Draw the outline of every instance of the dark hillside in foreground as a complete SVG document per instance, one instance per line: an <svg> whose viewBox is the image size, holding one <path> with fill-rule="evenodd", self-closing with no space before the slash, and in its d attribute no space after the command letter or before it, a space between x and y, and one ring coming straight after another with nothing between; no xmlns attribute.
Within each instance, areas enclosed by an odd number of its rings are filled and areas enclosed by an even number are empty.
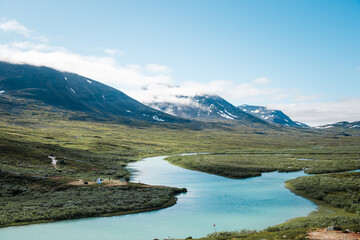
<svg viewBox="0 0 360 240"><path fill-rule="evenodd" d="M129 119L150 122L188 122L188 120L181 119L150 108L131 98L122 92L98 82L76 74L66 72L62 72L46 67L39 67L27 65L22 65L0 62L0 102L6 102L7 108L10 108L9 103L18 101L22 99L33 100L48 106L52 106L61 109L85 113L91 117L116 120L121 119ZM33 106L28 106L29 109Z"/></svg>

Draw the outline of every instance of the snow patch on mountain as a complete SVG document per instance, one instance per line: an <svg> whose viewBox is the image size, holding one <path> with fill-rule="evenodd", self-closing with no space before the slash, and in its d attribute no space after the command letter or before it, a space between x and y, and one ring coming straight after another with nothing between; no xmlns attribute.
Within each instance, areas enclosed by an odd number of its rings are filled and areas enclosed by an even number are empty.
<svg viewBox="0 0 360 240"><path fill-rule="evenodd" d="M224 109L225 113L234 118L236 118L238 117L230 113L225 109L225 111Z"/></svg>
<svg viewBox="0 0 360 240"><path fill-rule="evenodd" d="M219 111L218 114L223 117L229 119L233 120L235 118L228 116L230 115L225 114L223 111Z"/></svg>
<svg viewBox="0 0 360 240"><path fill-rule="evenodd" d="M285 114L282 111L278 110L267 109L267 107L262 106L258 106L248 105L245 104L238 107L244 111L244 112L248 112L257 117L269 122L277 124L286 126L295 127L307 128L309 127L305 124L301 123L297 123L292 120Z"/></svg>
<svg viewBox="0 0 360 240"><path fill-rule="evenodd" d="M213 119L237 121L245 123L252 126L255 124L267 125L266 122L243 111L237 107L228 102L224 99L218 96L214 95L196 95L194 96L177 96L176 100L167 101L163 102L159 100L148 103L145 102L143 103L153 108L175 116L190 119Z"/></svg>
<svg viewBox="0 0 360 240"><path fill-rule="evenodd" d="M164 120L155 115L154 114L153 119L157 121L164 122Z"/></svg>
<svg viewBox="0 0 360 240"><path fill-rule="evenodd" d="M326 129L338 127L342 128L353 129L360 129L360 121L352 122L342 121L344 122L338 122L333 124L329 124L315 127L317 129Z"/></svg>

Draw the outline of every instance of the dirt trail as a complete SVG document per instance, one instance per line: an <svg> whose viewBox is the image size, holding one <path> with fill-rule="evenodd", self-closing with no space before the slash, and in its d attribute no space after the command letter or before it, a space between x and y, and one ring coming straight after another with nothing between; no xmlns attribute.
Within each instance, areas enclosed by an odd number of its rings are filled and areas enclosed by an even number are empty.
<svg viewBox="0 0 360 240"><path fill-rule="evenodd" d="M101 184L107 186L116 186L127 185L127 182L123 182L119 180L109 180L111 181L106 180L104 182L103 180ZM70 182L67 184L72 185L80 186L78 185L84 185L85 180L79 180L77 181ZM88 185L91 185L98 184L94 181L87 181L88 183Z"/></svg>
<svg viewBox="0 0 360 240"><path fill-rule="evenodd" d="M307 238L313 240L360 240L360 233L344 233L341 231L326 231L326 229L317 229L316 231L310 232L308 234Z"/></svg>

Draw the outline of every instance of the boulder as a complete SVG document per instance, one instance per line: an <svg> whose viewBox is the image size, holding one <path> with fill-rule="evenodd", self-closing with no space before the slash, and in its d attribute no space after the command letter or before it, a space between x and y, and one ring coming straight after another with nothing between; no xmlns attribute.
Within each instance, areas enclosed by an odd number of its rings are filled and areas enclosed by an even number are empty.
<svg viewBox="0 0 360 240"><path fill-rule="evenodd" d="M335 226L330 226L326 228L326 231L334 231L335 230Z"/></svg>

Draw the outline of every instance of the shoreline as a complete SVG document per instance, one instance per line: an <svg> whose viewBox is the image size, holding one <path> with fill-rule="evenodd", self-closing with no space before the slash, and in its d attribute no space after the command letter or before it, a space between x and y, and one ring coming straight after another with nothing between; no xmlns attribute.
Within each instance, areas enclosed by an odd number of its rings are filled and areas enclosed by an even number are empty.
<svg viewBox="0 0 360 240"><path fill-rule="evenodd" d="M44 224L57 222L64 221L68 221L87 218L105 217L118 216L140 213L159 210L167 208L172 206L176 204L177 203L177 199L176 195L183 193L183 192L178 191L180 192L175 192L174 196L171 197L169 201L161 206L157 207L127 211L123 212L119 212L109 213L91 216L73 218L69 219L55 220L47 220L31 222L24 222L11 224L0 226L0 229L15 227L21 226L25 226L35 224ZM154 186L148 185L148 187L152 187Z"/></svg>
<svg viewBox="0 0 360 240"><path fill-rule="evenodd" d="M143 209L134 210L122 212L118 212L108 213L90 216L78 217L66 219L58 220L44 220L32 222L28 222L14 223L6 225L0 226L0 229L21 226L36 224L54 223L55 222L73 220L88 218L103 217L119 216L126 215L159 210L167 208L172 206L177 203L177 195L187 191L186 189L163 186L149 185L141 183L142 187L164 187L174 189L174 195L164 204L162 206ZM291 184L286 181L284 183L286 188L291 192L295 194L312 202L317 205L317 210L311 212L306 216L293 218L273 226L282 225L292 221L296 221L297 219L310 217L314 215L327 213L331 215L331 213L335 214L338 212L345 212L341 209L337 209L325 204L318 200L312 198L294 189ZM190 170L219 176L231 179L243 179L261 176L261 172L259 176L253 176L242 178L235 178L198 170L196 169L191 169L174 163L167 160L167 158L171 156L167 156L163 159L173 165L186 169ZM137 161L143 160L145 158L142 158ZM269 171L272 172L281 172L277 171ZM350 216L353 214L346 213ZM295 170L290 172L296 172Z"/></svg>
<svg viewBox="0 0 360 240"><path fill-rule="evenodd" d="M290 180L286 181L285 182L285 187L290 191L295 194L312 202L317 205L317 210L311 212L305 217L310 217L314 216L319 215L319 214L324 216L327 215L339 215L337 214L345 215L350 217L352 216L356 216L356 213L347 212L341 208L337 208L332 206L331 205L320 200L315 199L297 190L293 187L291 183L287 182ZM298 218L293 218L285 222L291 221Z"/></svg>

